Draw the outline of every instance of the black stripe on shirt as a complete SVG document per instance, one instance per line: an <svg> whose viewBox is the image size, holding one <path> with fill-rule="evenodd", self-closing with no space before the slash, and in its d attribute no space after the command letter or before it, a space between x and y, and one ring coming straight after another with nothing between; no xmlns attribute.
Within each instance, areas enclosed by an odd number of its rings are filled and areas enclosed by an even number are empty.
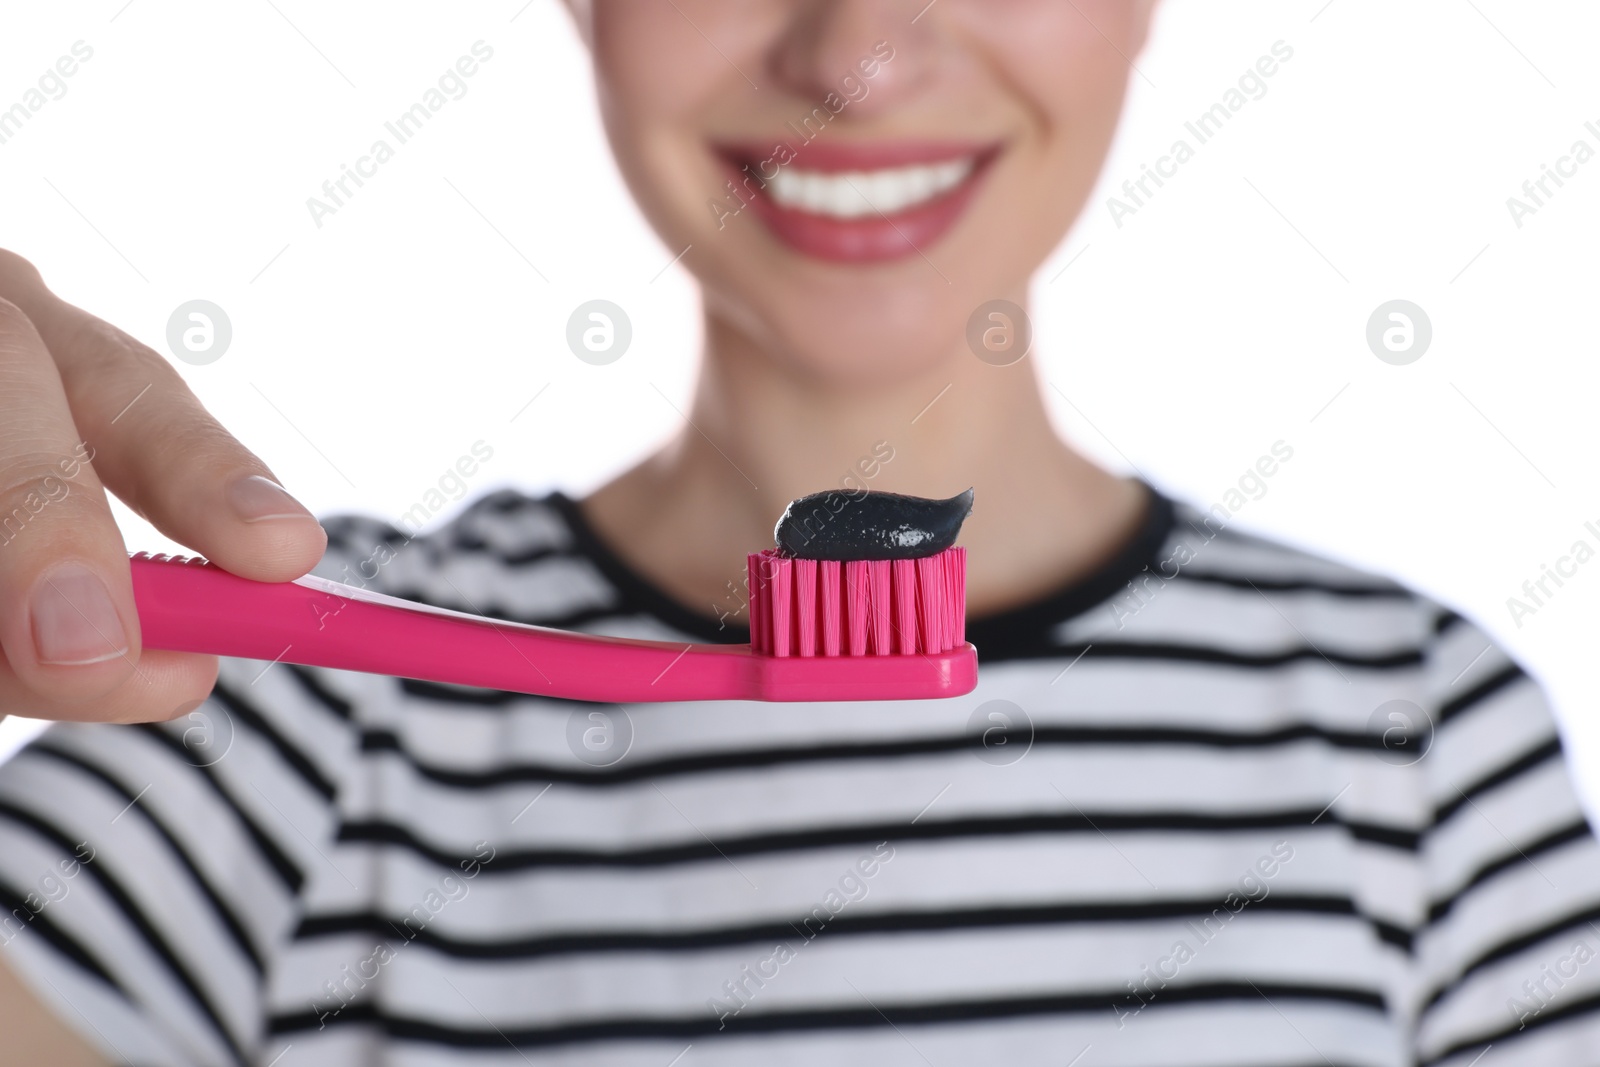
<svg viewBox="0 0 1600 1067"><path fill-rule="evenodd" d="M126 999L132 1000L127 991L89 949L55 923L50 903L36 913L26 904L26 896L34 891L19 893L0 879L0 950L4 949L10 938L21 935L12 929L12 923L24 930L32 930L47 941L55 950Z"/></svg>
<svg viewBox="0 0 1600 1067"><path fill-rule="evenodd" d="M513 488L503 488L486 494L478 499L468 511L481 509L502 515L525 510L536 506L542 508L547 506L540 500L536 500Z"/></svg>
<svg viewBox="0 0 1600 1067"><path fill-rule="evenodd" d="M305 754L276 730L261 713L236 692L218 680L211 693L234 718L259 734L292 770L326 801L332 802L337 794L337 789Z"/></svg>
<svg viewBox="0 0 1600 1067"><path fill-rule="evenodd" d="M136 804L137 795L108 772L79 753L58 747L48 735L27 747L20 758L45 757L67 765L100 782L128 803L129 808L136 808L149 826L161 837L207 902L220 923L226 930L258 976L263 975L265 970L261 954L239 918L210 880L201 870L188 849L182 845L168 827L145 806Z"/></svg>
<svg viewBox="0 0 1600 1067"><path fill-rule="evenodd" d="M361 734L363 752L392 751L400 754L420 777L459 789L490 789L518 783L558 783L603 788L686 775L830 761L902 758L971 750L979 747L979 738L964 734L890 742L848 743L773 749L753 749L707 753L636 762L615 769L593 770L524 763L478 771L457 771L420 762L391 731L371 730ZM1034 746L1065 745L1191 744L1228 748L1277 746L1314 738L1339 748L1374 751L1386 747L1381 736L1331 730L1305 724L1268 731L1241 733L1184 728L1044 727L1035 730ZM1543 766L1561 755L1560 738L1553 738L1461 791L1456 799L1438 807L1428 832L1432 832L1474 798ZM1397 836L1394 828L1357 824L1352 826L1357 838L1409 848L1408 837Z"/></svg>
<svg viewBox="0 0 1600 1067"><path fill-rule="evenodd" d="M1221 899L1212 897L1141 902L1092 902L958 908L836 915L809 934L801 925L810 915L743 925L693 929L572 931L520 938L466 939L439 932L434 924L414 930L405 926L405 916L385 917L372 912L328 913L303 917L293 936L298 942L352 934L399 935L399 939L425 945L443 955L461 959L526 961L564 955L641 952L688 952L739 945L834 937L1033 926L1122 923L1211 918L1219 909L1232 918L1234 914ZM1412 934L1405 929L1360 913L1350 897L1275 893L1250 903L1250 912L1347 917L1369 924L1383 942L1408 950Z"/></svg>
<svg viewBox="0 0 1600 1067"><path fill-rule="evenodd" d="M223 1016L217 1004L208 994L205 987L180 957L166 937L117 878L109 872L103 859L97 857L95 861L81 865L108 896L116 910L127 920L132 929L188 995L194 1005L227 1047L235 1061L244 1064L245 1056L240 1045L223 1021ZM30 811L0 799L0 815L25 826L67 853L75 853L77 844L52 824Z"/></svg>
<svg viewBox="0 0 1600 1067"><path fill-rule="evenodd" d="M1426 1060L1420 1062L1418 1067L1434 1067L1453 1056L1478 1049L1480 1054L1489 1046L1505 1043L1546 1026L1557 1024L1571 1019L1600 1014L1600 992L1545 1011L1529 1018L1523 1023L1453 1043Z"/></svg>
<svg viewBox="0 0 1600 1067"><path fill-rule="evenodd" d="M211 766L194 766L192 756L179 739L160 725L146 723L130 727L141 731L167 748L188 766L194 769L216 794L225 808L235 816L257 850L272 868L291 895L297 895L305 882L304 872L262 828L244 807L240 805L223 785Z"/></svg>
<svg viewBox="0 0 1600 1067"><path fill-rule="evenodd" d="M1312 593L1351 599L1384 599L1414 602L1415 594L1402 586L1390 584L1359 584L1325 581L1307 578L1277 579L1211 571L1198 571L1185 567L1170 576L1154 571L1154 576L1160 580L1186 582L1267 593Z"/></svg>
<svg viewBox="0 0 1600 1067"><path fill-rule="evenodd" d="M1437 712L1438 724L1442 725L1487 698L1497 693L1514 682L1528 677L1519 665L1511 663L1483 680L1461 695L1441 704Z"/></svg>
<svg viewBox="0 0 1600 1067"><path fill-rule="evenodd" d="M463 771L422 761L394 731L374 728L361 731L360 744L362 752L396 752L420 777L457 789L491 789L513 784L555 783L601 788L707 773L784 767L814 763L898 759L974 751L982 746L977 734L950 734L895 740L734 749L634 761L599 769L526 762ZM1145 726L1036 726L1032 738L1033 747L1142 746L1188 746L1240 749L1276 747L1314 740L1342 750L1378 752L1388 749L1382 735L1330 729L1308 722L1257 731L1234 731L1189 727ZM1504 783L1560 754L1559 738L1542 746L1466 790L1472 797ZM1439 808L1434 824L1450 816L1464 801L1458 799Z"/></svg>
<svg viewBox="0 0 1600 1067"><path fill-rule="evenodd" d="M1081 813L1043 813L936 820L908 824L904 821L838 825L713 839L701 838L676 843L604 850L568 847L498 851L491 875L535 868L641 868L710 861L729 857L813 850L893 840L899 842L1071 833L1093 834L1139 832L1222 833L1316 826L1339 827L1356 840L1414 852L1420 836L1415 830L1347 820L1333 812L1307 808L1206 815L1189 811ZM339 841L399 846L440 866L456 868L471 860L422 840L410 828L388 820L371 819L342 822L336 836Z"/></svg>
<svg viewBox="0 0 1600 1067"><path fill-rule="evenodd" d="M1579 926L1588 926L1592 931L1594 922L1600 921L1600 906L1593 906L1577 913L1567 915L1497 943L1462 966L1450 980L1437 987L1423 1002L1421 1011L1425 1013L1460 986L1476 972L1492 964Z"/></svg>
<svg viewBox="0 0 1600 1067"><path fill-rule="evenodd" d="M447 554L457 557L476 555L484 557L507 568L525 567L552 559L563 558L584 559L568 545L535 544L513 549L498 547L480 532L470 532L455 523L440 532L449 538L444 547Z"/></svg>
<svg viewBox="0 0 1600 1067"><path fill-rule="evenodd" d="M1434 925L1446 917L1456 904L1484 882L1506 869L1522 862L1531 862L1533 858L1579 840L1591 838L1592 832L1586 820L1582 816L1530 843L1520 846L1513 845L1510 850L1480 866L1449 896L1430 905L1427 925Z"/></svg>
<svg viewBox="0 0 1600 1067"><path fill-rule="evenodd" d="M1055 646L1057 656L1140 661L1171 661L1251 668L1271 668L1318 660L1334 665L1377 670L1391 670L1415 667L1423 663L1424 649L1407 646L1380 653L1358 653L1329 648L1327 644L1292 646L1269 652L1248 652L1205 645L1145 642L1121 642L1101 640L1092 643ZM984 655L980 648L980 663Z"/></svg>
<svg viewBox="0 0 1600 1067"><path fill-rule="evenodd" d="M1025 1017L1105 1013L1115 1005L1133 1004L1125 988L1093 993L1065 993L1001 998L909 1003L874 1002L835 1008L814 1008L759 1012L747 1011L720 1019L709 1010L690 1017L621 1017L536 1027L495 1026L468 1028L389 1014L370 1002L353 1003L336 1016L309 1012L275 1015L269 1021L269 1031L280 1036L333 1025L373 1024L391 1038L462 1048L500 1048L509 1042L516 1050L605 1041L698 1038L826 1030L851 1030L924 1025L943 1025ZM1387 1015L1383 993L1361 987L1262 982L1199 983L1161 988L1147 1006L1153 1011L1168 1005L1267 1001L1262 1012L1277 1012L1276 1002L1345 1005Z"/></svg>
<svg viewBox="0 0 1600 1067"><path fill-rule="evenodd" d="M337 718L346 723L353 722L354 704L325 685L312 669L294 665L284 665L288 673L301 688L317 703L333 713Z"/></svg>
<svg viewBox="0 0 1600 1067"><path fill-rule="evenodd" d="M363 751L393 751L402 754L422 777L459 789L491 788L519 782L569 784L602 787L689 774L824 761L895 758L970 749L976 742L970 734L883 742L840 742L821 745L749 749L702 753L653 761L636 761L612 769L598 770L524 763L483 770L460 771L426 764L409 751L394 733L369 729L360 736ZM1263 731L1239 732L1183 727L1144 726L1138 727L1036 726L1033 744L1091 745L1195 745L1225 747L1266 747L1316 738L1338 748L1376 750L1387 747L1380 736L1351 731L1338 731L1307 722ZM490 706L524 703L566 715L569 704L545 704L540 698L500 691L456 687L412 680L399 680L403 691L429 700ZM1522 673L1513 665L1449 703L1451 717L1490 697ZM1507 781L1546 758L1543 750L1528 754L1529 766L1511 765L1501 771ZM347 717L349 705L317 686L311 694L331 707L338 701ZM1440 807L1435 824L1449 817L1462 802L1459 798ZM1502 783L1484 780L1469 795Z"/></svg>
<svg viewBox="0 0 1600 1067"><path fill-rule="evenodd" d="M458 770L424 762L392 730L370 729L361 733L360 746L364 752L396 752L423 778L459 789L489 789L511 784L552 782L600 788L707 773L782 767L824 762L875 761L974 751L983 746L978 734L951 734L885 741L847 742L710 751L622 763L612 768L595 769L523 762L476 770ZM1340 749L1377 752L1387 750L1382 735L1328 729L1314 724L1302 723L1258 731L1230 731L1188 727L1142 726L1035 726L1032 746L1191 746L1227 749L1269 748L1315 740Z"/></svg>
<svg viewBox="0 0 1600 1067"><path fill-rule="evenodd" d="M1464 789L1458 788L1457 796L1441 805L1436 810L1430 833L1479 796L1560 758L1562 754L1561 740L1556 736L1538 745Z"/></svg>
<svg viewBox="0 0 1600 1067"><path fill-rule="evenodd" d="M514 692L453 685L413 679L396 678L395 681L402 692L409 696L438 703L483 706L502 706L532 701L532 706L543 706L554 710L557 705L553 702L545 704L542 698ZM562 713L570 712L570 705L562 707Z"/></svg>

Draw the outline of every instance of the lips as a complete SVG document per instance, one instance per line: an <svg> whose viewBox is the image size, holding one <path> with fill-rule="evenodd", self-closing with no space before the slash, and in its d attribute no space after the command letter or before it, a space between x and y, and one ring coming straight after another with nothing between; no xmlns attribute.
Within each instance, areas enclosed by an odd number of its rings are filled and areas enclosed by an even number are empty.
<svg viewBox="0 0 1600 1067"><path fill-rule="evenodd" d="M890 260L925 252L959 221L1000 146L993 143L912 142L836 143L802 145L787 164L780 165L771 144L718 144L717 152L730 179L771 234L795 251L824 260L859 263Z"/></svg>

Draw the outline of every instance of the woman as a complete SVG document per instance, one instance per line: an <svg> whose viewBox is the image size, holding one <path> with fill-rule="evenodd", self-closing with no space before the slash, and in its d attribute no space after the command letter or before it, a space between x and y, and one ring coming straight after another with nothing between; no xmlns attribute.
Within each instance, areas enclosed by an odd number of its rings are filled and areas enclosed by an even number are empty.
<svg viewBox="0 0 1600 1067"><path fill-rule="evenodd" d="M1203 514L1097 468L1053 435L1024 344L1028 279L1082 208L1104 159L1154 0L596 2L575 4L617 160L646 214L703 285L706 346L689 426L675 442L584 501L493 494L436 534L414 538L373 521L333 520L319 572L415 599L527 621L639 636L741 641L742 564L789 498L838 484L943 497L972 485L968 631L983 661L980 690L963 700L882 704L592 706L257 663L212 661L140 649L120 541L97 493L101 480L173 537L241 575L277 581L304 573L323 551L322 529L193 400L157 356L51 295L20 259L4 261L9 486L26 483L85 443L84 492L41 510L0 563L3 708L79 722L175 721L135 727L60 725L0 770L1 1063L280 1064L605 1063L1439 1063L1580 1064L1600 1045L1594 929L1600 855L1572 794L1549 713L1536 686L1469 623L1397 585L1229 529L1226 505ZM1293 456L1282 442L1258 462L1262 477Z"/></svg>

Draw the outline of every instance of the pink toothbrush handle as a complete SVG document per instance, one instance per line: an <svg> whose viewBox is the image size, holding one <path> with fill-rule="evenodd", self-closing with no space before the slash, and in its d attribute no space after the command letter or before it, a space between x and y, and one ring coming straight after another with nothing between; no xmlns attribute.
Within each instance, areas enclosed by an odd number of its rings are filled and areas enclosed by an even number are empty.
<svg viewBox="0 0 1600 1067"><path fill-rule="evenodd" d="M914 699L958 696L976 687L976 653L972 645L930 655L779 657L752 652L749 645L686 644L601 637L500 621L416 604L310 576L288 583L261 583L235 576L203 560L138 554L130 562L144 648L200 653L317 666L584 701L641 702L736 699L795 701Z"/></svg>

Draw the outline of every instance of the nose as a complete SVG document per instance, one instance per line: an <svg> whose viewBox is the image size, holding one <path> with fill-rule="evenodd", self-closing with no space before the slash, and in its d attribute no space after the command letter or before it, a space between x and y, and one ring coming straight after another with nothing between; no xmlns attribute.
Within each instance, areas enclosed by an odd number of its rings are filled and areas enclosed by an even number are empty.
<svg viewBox="0 0 1600 1067"><path fill-rule="evenodd" d="M935 28L937 6L924 7L926 0L801 0L769 59L775 81L784 89L821 104L830 93L849 102L849 113L858 120L893 109L925 87L936 69L940 44Z"/></svg>

